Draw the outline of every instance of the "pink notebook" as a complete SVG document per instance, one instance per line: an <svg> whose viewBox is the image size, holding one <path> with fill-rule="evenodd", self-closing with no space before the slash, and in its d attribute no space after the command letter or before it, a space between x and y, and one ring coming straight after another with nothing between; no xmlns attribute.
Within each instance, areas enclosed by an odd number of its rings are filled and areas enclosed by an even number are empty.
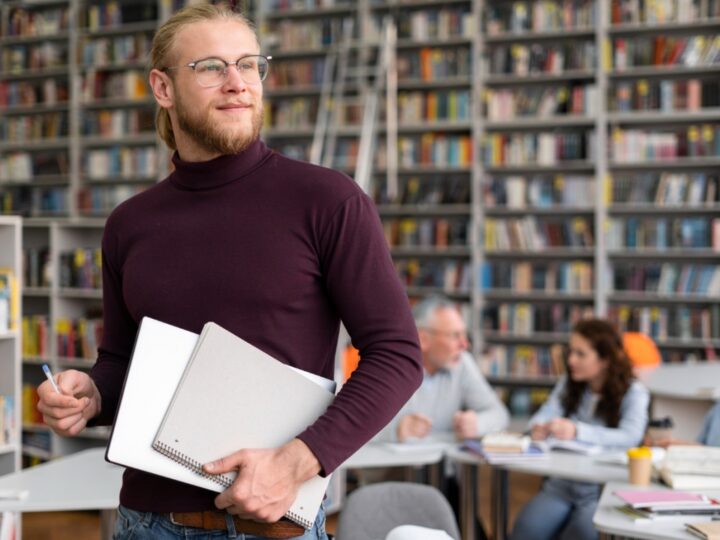
<svg viewBox="0 0 720 540"><path fill-rule="evenodd" d="M674 505L703 504L708 504L709 500L704 496L699 494L682 491L672 490L618 490L613 493L634 508L654 506L654 507L666 505L670 506Z"/></svg>

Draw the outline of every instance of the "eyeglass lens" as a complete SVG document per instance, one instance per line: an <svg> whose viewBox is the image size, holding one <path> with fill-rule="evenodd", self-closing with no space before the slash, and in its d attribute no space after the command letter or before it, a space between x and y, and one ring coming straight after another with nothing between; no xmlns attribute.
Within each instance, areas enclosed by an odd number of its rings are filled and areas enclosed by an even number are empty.
<svg viewBox="0 0 720 540"><path fill-rule="evenodd" d="M222 84L227 76L227 71L231 67L219 59L206 59L197 62L194 69L197 80L200 85L208 87L215 86ZM268 71L268 60L263 56L248 56L240 59L235 64L244 82L248 84L258 84L264 80Z"/></svg>

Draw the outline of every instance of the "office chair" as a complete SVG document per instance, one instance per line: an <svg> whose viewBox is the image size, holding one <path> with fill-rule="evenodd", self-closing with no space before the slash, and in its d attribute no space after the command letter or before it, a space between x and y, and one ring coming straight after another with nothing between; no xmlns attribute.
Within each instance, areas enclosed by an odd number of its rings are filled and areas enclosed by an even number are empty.
<svg viewBox="0 0 720 540"><path fill-rule="evenodd" d="M439 490L431 486L406 482L382 482L361 487L349 495L339 517L336 538L340 540L383 540L392 529L400 525L414 525L443 530L456 540L460 540L460 533L451 506Z"/></svg>

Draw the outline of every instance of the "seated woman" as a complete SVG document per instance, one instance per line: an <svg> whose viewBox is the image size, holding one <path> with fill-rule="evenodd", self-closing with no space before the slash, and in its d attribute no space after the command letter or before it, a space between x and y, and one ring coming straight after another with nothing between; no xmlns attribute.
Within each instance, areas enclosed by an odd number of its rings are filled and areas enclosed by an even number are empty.
<svg viewBox="0 0 720 540"><path fill-rule="evenodd" d="M566 375L560 379L549 398L529 422L532 438L538 440L554 437L618 448L629 448L641 442L647 421L649 394L646 388L633 378L631 364L623 348L621 337L612 325L604 320L592 319L581 321L574 326L570 339ZM510 540L586 540L599 538L591 523L601 491L601 485L554 478L545 481L541 490L521 511L516 520Z"/></svg>

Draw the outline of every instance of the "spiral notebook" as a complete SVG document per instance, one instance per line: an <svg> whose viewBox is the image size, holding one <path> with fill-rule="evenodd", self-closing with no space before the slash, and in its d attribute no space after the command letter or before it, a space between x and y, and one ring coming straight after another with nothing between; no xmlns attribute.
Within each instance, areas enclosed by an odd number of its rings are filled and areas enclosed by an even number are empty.
<svg viewBox="0 0 720 540"><path fill-rule="evenodd" d="M277 447L290 441L318 418L328 407L334 396L332 392L214 323L210 322L205 325L152 444L154 449L219 486L218 491L231 485L236 474L208 475L202 471L202 465L243 448L264 448ZM316 476L303 484L286 517L310 529L321 504L329 479Z"/></svg>

